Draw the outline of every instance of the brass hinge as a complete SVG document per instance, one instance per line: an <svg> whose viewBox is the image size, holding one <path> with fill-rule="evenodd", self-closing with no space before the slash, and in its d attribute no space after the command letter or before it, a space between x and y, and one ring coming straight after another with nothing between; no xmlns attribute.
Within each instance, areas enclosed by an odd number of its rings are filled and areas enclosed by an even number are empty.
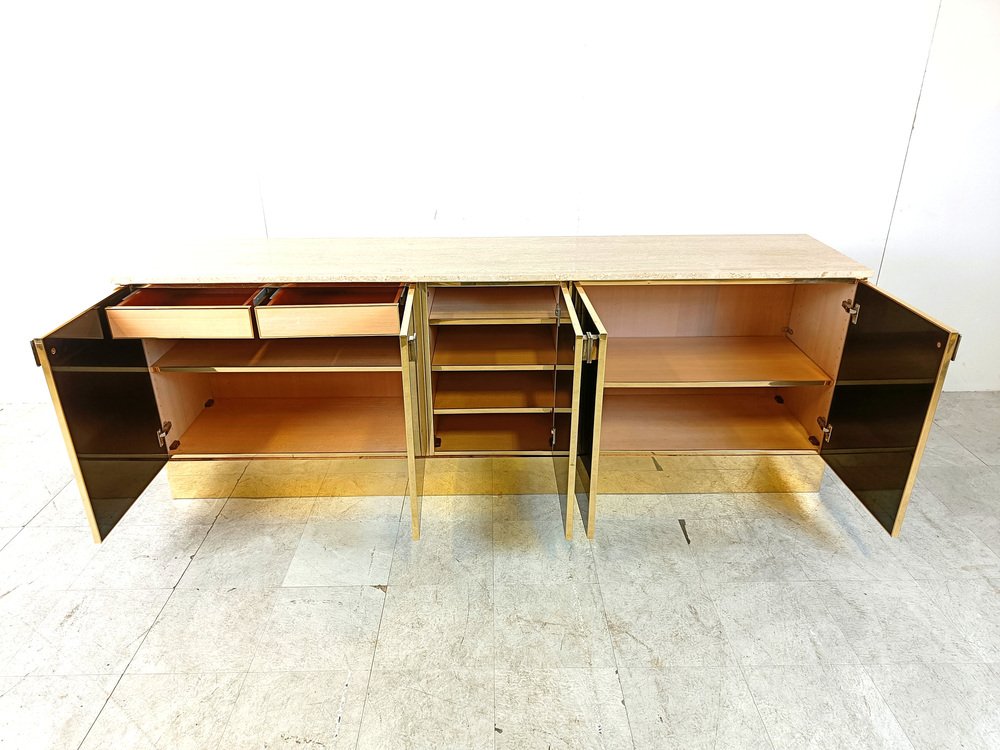
<svg viewBox="0 0 1000 750"><path fill-rule="evenodd" d="M415 362L417 358L416 353L416 342L417 336L415 332L407 337L407 344L409 360Z"/></svg>
<svg viewBox="0 0 1000 750"><path fill-rule="evenodd" d="M842 300L842 306L846 312L850 314L852 324L857 324L860 308L860 304L851 299Z"/></svg>
<svg viewBox="0 0 1000 750"><path fill-rule="evenodd" d="M951 357L951 361L956 361L958 351L962 338L959 333L956 337L956 341L952 353Z"/></svg>
<svg viewBox="0 0 1000 750"><path fill-rule="evenodd" d="M159 446L161 447L166 447L166 438L173 425L169 420L163 423L161 428L157 429L156 434Z"/></svg>
<svg viewBox="0 0 1000 750"><path fill-rule="evenodd" d="M823 417L818 417L817 422L823 435L823 441L830 444L833 426Z"/></svg>
<svg viewBox="0 0 1000 750"><path fill-rule="evenodd" d="M556 427L552 427L550 433L550 446L554 449L556 445Z"/></svg>
<svg viewBox="0 0 1000 750"><path fill-rule="evenodd" d="M583 334L582 343L582 363L590 363L594 362L598 354L598 343L599 339L598 335L587 332Z"/></svg>

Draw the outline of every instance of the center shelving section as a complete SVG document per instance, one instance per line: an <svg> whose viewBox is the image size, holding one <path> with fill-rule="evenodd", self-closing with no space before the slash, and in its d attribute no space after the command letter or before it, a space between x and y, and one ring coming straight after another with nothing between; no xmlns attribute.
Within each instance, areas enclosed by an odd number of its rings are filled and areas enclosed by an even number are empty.
<svg viewBox="0 0 1000 750"><path fill-rule="evenodd" d="M558 285L534 286L436 286L428 289L433 436L433 455L557 455L569 452L569 426L572 407L573 355L571 329Z"/></svg>

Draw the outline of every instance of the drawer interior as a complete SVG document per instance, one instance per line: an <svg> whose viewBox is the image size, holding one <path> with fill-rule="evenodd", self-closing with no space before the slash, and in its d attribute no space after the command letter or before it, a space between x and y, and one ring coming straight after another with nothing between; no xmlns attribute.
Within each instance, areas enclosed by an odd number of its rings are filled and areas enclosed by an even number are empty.
<svg viewBox="0 0 1000 750"><path fill-rule="evenodd" d="M260 291L260 287L252 286L226 287L178 287L150 286L137 289L118 303L118 307L224 307L249 306Z"/></svg>
<svg viewBox="0 0 1000 750"><path fill-rule="evenodd" d="M279 288L266 303L267 307L286 306L354 305L397 304L402 296L403 286L396 284L348 284L343 285L325 284L326 285L288 286Z"/></svg>

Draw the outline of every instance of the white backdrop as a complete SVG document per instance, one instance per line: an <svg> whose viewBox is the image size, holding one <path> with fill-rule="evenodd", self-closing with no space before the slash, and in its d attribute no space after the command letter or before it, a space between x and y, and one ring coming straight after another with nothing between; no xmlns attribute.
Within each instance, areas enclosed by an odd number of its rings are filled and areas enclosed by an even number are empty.
<svg viewBox="0 0 1000 750"><path fill-rule="evenodd" d="M947 386L952 389L1000 389L1000 304L992 290L1000 275L1000 1L937 0L842 0L835 2L588 3L584 2L273 4L170 3L149 11L140 4L6 3L0 11L0 230L6 311L0 323L5 400L45 398L27 343L105 292L114 269L143 253L150 238L400 235L481 235L807 232L880 271L880 284L964 332L965 340Z"/></svg>

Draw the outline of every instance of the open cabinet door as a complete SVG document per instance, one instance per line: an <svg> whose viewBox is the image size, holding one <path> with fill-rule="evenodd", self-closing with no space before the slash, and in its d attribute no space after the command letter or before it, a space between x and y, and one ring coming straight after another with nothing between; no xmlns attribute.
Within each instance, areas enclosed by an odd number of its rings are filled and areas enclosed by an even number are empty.
<svg viewBox="0 0 1000 750"><path fill-rule="evenodd" d="M417 410L418 396L416 316L414 310L416 298L416 287L410 284L406 290L406 295L403 305L399 338L402 372L402 388L406 436L407 470L408 479L407 488L411 511L411 532L413 540L419 540L421 512L423 459L418 468L416 455L420 448L420 432L419 415Z"/></svg>
<svg viewBox="0 0 1000 750"><path fill-rule="evenodd" d="M851 317L821 449L821 456L888 532L898 536L949 363L960 339L958 334L865 282L858 284L855 299L845 301L845 310Z"/></svg>
<svg viewBox="0 0 1000 750"><path fill-rule="evenodd" d="M43 370L95 541L102 541L167 462L166 441L141 339L112 339L104 307L117 303L130 290L122 289L43 338L32 341L36 360Z"/></svg>
<svg viewBox="0 0 1000 750"><path fill-rule="evenodd" d="M576 466L571 469L571 477L575 477L575 494L588 538L594 539L597 497L597 482L600 453L600 430L603 399L605 364L604 356L607 340L607 332L581 285L576 284L573 297L574 309L584 333L585 341L583 347L579 389L573 396L579 417L577 426Z"/></svg>

